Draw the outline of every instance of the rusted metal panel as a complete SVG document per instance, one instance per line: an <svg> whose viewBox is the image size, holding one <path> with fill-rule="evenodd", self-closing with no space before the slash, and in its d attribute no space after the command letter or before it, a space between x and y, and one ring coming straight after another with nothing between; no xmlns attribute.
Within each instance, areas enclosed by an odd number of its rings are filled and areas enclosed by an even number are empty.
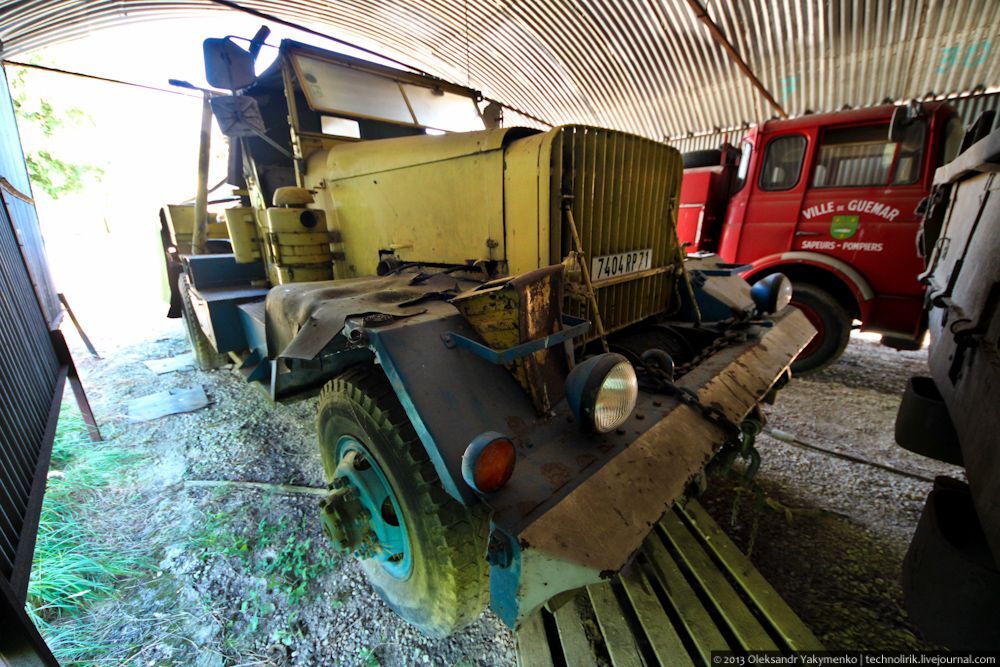
<svg viewBox="0 0 1000 667"><path fill-rule="evenodd" d="M498 349L506 349L531 340L545 338L558 332L562 328L561 318L563 294L562 283L564 269L562 265L554 265L516 276L497 285L486 284L484 288L464 293L451 301L488 345ZM564 381L569 369L568 356L563 345L542 349L508 364L518 382L531 398L539 414L547 414L565 395Z"/></svg>
<svg viewBox="0 0 1000 667"><path fill-rule="evenodd" d="M26 171L13 120L13 109L4 78L0 75L0 180L4 185L0 211L0 628L0 660L30 661L51 665L57 664L23 611L49 462L64 386L69 371L79 381L67 357L61 359L54 346L54 339L62 340L58 331L50 336L50 320L41 306L48 294L55 300L49 304L58 313L59 303L54 291L47 292L41 279L47 277L33 205L28 192ZM33 272L32 263L40 261Z"/></svg>
<svg viewBox="0 0 1000 667"><path fill-rule="evenodd" d="M1000 355L997 344L1000 339L1000 167L1000 133L999 129L972 146L952 162L940 168L935 175L935 184L950 183L946 216L928 263L929 324L932 341L928 361L932 377L943 398L960 443L963 460L980 521L995 558L1000 557L1000 451L997 447L997 433L1000 428Z"/></svg>
<svg viewBox="0 0 1000 667"><path fill-rule="evenodd" d="M553 124L577 122L623 130L660 140L692 132L703 133L768 119L774 110L683 0L615 2L611 0L529 0L497 3L492 0L333 0L329 2L240 0L238 6L306 26L379 51L429 73L483 90L485 94ZM710 0L703 3L707 14L764 87L792 115L876 104L884 100L945 95L1000 86L1000 52L995 43L1000 27L1000 4L992 0L914 0L907 2ZM115 25L223 11L227 3L199 0L172 2L101 0L87 2L43 1L0 3L0 33L6 58Z"/></svg>
<svg viewBox="0 0 1000 667"><path fill-rule="evenodd" d="M549 202L550 262L559 262L576 248L562 209L570 205L588 266L596 259L620 254L648 251L649 270L632 272L607 279L592 275L597 305L604 330L610 333L670 309L672 291L679 263L678 242L675 230L682 167L679 154L663 144L618 132L579 126L567 126L557 130L551 149L550 198ZM568 314L594 321L591 303L582 300L567 303Z"/></svg>
<svg viewBox="0 0 1000 667"><path fill-rule="evenodd" d="M2 355L0 369L0 578L8 579L15 571L19 546L22 542L32 496L32 483L46 436L52 399L59 383L60 364L51 343L48 322L36 296L25 258L27 254L19 241L25 235L17 234L6 195L0 205L0 323L0 348ZM0 125L4 139L0 148L0 176L15 184L26 183L23 160L12 125L5 122ZM13 118L9 99L1 99L0 112L7 118ZM5 95L6 85L0 80L0 94ZM17 200L20 205L33 209L33 205ZM22 217L22 222L28 223L29 218Z"/></svg>

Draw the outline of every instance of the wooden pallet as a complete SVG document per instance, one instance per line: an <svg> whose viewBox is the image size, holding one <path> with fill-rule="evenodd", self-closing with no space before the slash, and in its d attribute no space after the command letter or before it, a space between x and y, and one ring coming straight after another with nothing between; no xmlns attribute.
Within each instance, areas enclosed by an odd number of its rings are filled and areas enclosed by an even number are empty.
<svg viewBox="0 0 1000 667"><path fill-rule="evenodd" d="M519 664L525 667L608 665L623 667L650 665L710 665L712 650L776 650L786 652L822 649L819 641L699 504L691 500L665 515L650 534L633 563L611 581L585 587L553 603L532 615L517 633Z"/></svg>

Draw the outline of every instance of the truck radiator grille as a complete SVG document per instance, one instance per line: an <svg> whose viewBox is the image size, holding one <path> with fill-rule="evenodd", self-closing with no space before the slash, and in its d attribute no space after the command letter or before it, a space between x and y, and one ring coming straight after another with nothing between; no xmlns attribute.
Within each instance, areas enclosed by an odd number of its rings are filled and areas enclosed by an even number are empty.
<svg viewBox="0 0 1000 667"><path fill-rule="evenodd" d="M572 209L589 266L593 258L647 249L653 250L650 267L642 271L594 281L596 298L605 329L609 333L650 317L668 312L672 307L675 270L681 260L676 233L677 204L682 174L680 155L675 149L659 142L614 131L578 126L558 128L552 147L551 178L551 263L560 262L573 248L573 239L561 208L564 195L572 195ZM593 319L587 301L569 300L565 309L572 315Z"/></svg>

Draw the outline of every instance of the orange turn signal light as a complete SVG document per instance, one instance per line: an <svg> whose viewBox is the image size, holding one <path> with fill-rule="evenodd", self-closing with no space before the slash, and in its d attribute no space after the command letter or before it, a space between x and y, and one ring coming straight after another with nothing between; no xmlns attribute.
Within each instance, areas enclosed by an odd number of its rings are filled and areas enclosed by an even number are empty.
<svg viewBox="0 0 1000 667"><path fill-rule="evenodd" d="M462 458L462 475L467 484L479 493L492 493L504 486L511 477L516 461L516 448L509 437L496 432L486 432L476 437L467 448Z"/></svg>

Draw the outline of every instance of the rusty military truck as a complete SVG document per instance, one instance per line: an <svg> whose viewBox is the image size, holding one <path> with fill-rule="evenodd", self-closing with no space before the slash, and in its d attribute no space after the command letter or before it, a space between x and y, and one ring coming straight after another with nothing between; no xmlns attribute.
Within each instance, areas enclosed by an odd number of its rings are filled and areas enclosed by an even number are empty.
<svg viewBox="0 0 1000 667"><path fill-rule="evenodd" d="M330 490L317 516L336 549L359 558L372 586L399 615L429 635L446 635L477 618L488 604L511 628L557 593L599 581L624 567L660 516L695 485L710 461L752 455L749 434L762 417L758 406L788 379L788 366L815 333L800 311L789 307L791 283L777 274L751 286L736 275L741 267L708 258L687 261L675 235L682 157L666 144L612 130L572 125L543 130L500 126L474 90L414 72L392 68L285 40L267 71L253 75L260 36L245 49L231 39L206 40L207 103L230 143L230 177L239 202L210 217L204 168L195 207L166 206L161 215L165 258L173 278L173 315L183 317L202 368L230 365L277 400L318 390L317 438Z"/></svg>

